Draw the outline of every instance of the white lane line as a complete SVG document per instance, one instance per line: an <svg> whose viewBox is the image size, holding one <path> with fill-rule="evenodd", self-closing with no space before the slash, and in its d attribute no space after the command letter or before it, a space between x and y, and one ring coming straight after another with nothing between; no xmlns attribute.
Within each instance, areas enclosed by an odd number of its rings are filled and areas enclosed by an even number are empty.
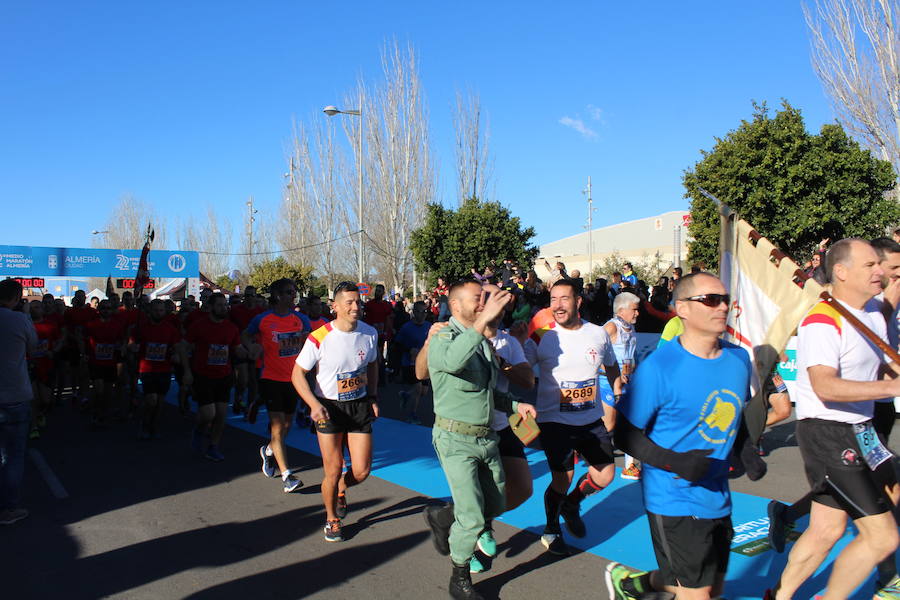
<svg viewBox="0 0 900 600"><path fill-rule="evenodd" d="M58 499L64 499L70 496L48 464L41 453L36 448L30 448L28 451L31 459L37 469L41 474L53 495Z"/></svg>

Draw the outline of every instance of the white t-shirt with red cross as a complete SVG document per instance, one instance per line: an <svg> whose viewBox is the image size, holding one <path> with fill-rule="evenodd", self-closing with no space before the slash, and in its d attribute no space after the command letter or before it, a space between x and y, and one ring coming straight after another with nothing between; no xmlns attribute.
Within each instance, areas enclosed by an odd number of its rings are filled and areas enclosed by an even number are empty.
<svg viewBox="0 0 900 600"><path fill-rule="evenodd" d="M367 395L367 366L377 359L377 334L376 329L359 320L354 331L344 332L334 326L333 322L327 323L310 334L296 360L296 364L310 372L317 366L315 393L317 397L340 401L361 400Z"/></svg>
<svg viewBox="0 0 900 600"><path fill-rule="evenodd" d="M541 332L537 350L537 363L540 368L536 405L538 422L553 422L572 425L587 425L603 417L603 405L600 399L597 379L601 365L612 366L617 364L609 337L603 328L582 320L580 328L572 330L561 327L555 322Z"/></svg>

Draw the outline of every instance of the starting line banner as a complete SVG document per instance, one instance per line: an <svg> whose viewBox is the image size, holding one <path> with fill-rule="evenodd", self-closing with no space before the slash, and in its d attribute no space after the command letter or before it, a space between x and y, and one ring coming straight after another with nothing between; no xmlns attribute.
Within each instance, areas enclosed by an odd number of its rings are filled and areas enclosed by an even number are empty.
<svg viewBox="0 0 900 600"><path fill-rule="evenodd" d="M137 271L141 249L108 249L11 246L0 245L0 277L32 277L36 276L53 277L133 277ZM150 250L148 261L150 273L153 278L199 278L199 254L195 251Z"/></svg>

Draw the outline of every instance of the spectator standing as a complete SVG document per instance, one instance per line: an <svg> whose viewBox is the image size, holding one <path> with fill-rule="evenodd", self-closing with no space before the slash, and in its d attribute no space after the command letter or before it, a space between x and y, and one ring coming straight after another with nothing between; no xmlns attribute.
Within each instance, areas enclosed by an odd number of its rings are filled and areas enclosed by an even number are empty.
<svg viewBox="0 0 900 600"><path fill-rule="evenodd" d="M0 525L8 525L28 517L28 510L19 506L24 472L25 452L30 422L30 408L33 392L27 369L26 354L37 349L37 337L35 329L27 313L29 309L26 302L22 312L14 311L22 297L22 286L14 280L8 279L0 282Z"/></svg>

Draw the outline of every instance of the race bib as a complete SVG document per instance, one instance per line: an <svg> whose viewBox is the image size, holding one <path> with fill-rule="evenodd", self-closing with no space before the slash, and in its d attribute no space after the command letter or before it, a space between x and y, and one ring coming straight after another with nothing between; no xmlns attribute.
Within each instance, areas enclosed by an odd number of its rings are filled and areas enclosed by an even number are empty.
<svg viewBox="0 0 900 600"><path fill-rule="evenodd" d="M273 336L278 345L278 352L279 357L297 356L301 349L301 331L295 331L293 332L273 332Z"/></svg>
<svg viewBox="0 0 900 600"><path fill-rule="evenodd" d="M36 348L32 354L32 358L43 358L49 356L49 340L45 339L39 339Z"/></svg>
<svg viewBox="0 0 900 600"><path fill-rule="evenodd" d="M146 344L145 359L146 361L163 362L166 360L167 352L167 343L157 343L149 342Z"/></svg>
<svg viewBox="0 0 900 600"><path fill-rule="evenodd" d="M96 360L101 361L110 361L114 359L116 345L109 343L96 343L94 354Z"/></svg>
<svg viewBox="0 0 900 600"><path fill-rule="evenodd" d="M561 395L560 406L560 412L577 412L592 409L596 407L597 390L597 378L581 381L566 381L560 382L560 391Z"/></svg>
<svg viewBox="0 0 900 600"><path fill-rule="evenodd" d="M227 345L215 344L210 344L208 353L207 364L211 366L223 366L227 364L229 351Z"/></svg>
<svg viewBox="0 0 900 600"><path fill-rule="evenodd" d="M858 444L864 460L873 471L881 464L893 456L891 452L883 446L876 432L872 426L871 421L853 425Z"/></svg>
<svg viewBox="0 0 900 600"><path fill-rule="evenodd" d="M356 371L337 374L338 401L356 400L362 398L366 395L367 387L367 379L366 366Z"/></svg>

